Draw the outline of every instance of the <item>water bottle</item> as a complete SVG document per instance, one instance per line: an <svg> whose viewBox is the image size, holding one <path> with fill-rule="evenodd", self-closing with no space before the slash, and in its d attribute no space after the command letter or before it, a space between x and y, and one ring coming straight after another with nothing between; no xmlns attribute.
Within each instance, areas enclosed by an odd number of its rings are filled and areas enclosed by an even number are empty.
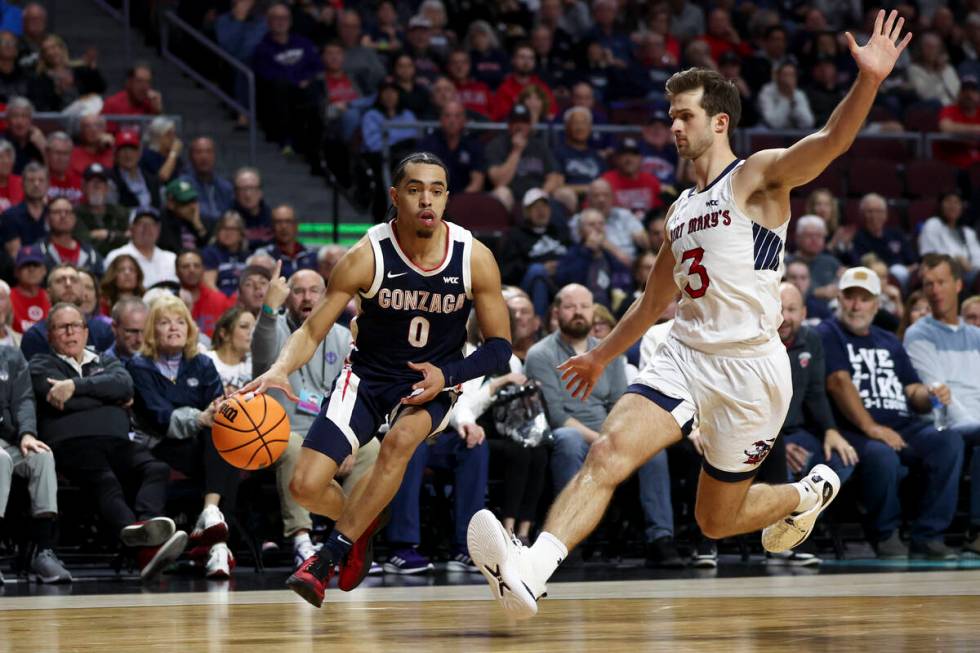
<svg viewBox="0 0 980 653"><path fill-rule="evenodd" d="M932 413L934 426L939 432L944 430L949 426L948 406L944 405L935 394L930 393L930 399L932 406ZM942 384L934 383L930 387L933 391Z"/></svg>

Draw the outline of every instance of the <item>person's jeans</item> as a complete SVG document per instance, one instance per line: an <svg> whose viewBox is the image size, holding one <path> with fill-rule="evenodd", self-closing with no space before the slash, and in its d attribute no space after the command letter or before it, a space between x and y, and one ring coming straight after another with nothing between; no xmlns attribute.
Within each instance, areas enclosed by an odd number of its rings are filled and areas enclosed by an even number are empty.
<svg viewBox="0 0 980 653"><path fill-rule="evenodd" d="M789 476L789 482L793 482L806 475L815 465L824 464L830 467L838 476L842 485L851 477L855 469L854 465L845 465L837 452L833 452L829 461L824 456L823 442L810 432L800 428L785 432L782 436L787 445L794 444L811 452L811 456L798 478L787 468Z"/></svg>
<svg viewBox="0 0 980 653"><path fill-rule="evenodd" d="M951 431L938 431L927 421L918 421L897 431L908 445L898 453L883 442L849 431L842 431L845 438L855 449L859 458L862 500L871 518L872 535L879 541L888 537L899 527L901 520L901 509L898 490L902 464L918 463L924 468L925 481L918 511L912 525L911 540L916 541L940 540L954 517L958 493L958 487L963 457L963 438Z"/></svg>
<svg viewBox="0 0 980 653"><path fill-rule="evenodd" d="M645 533L648 542L666 536L673 536L674 532L667 453L662 451L639 468L638 473L640 484L640 502L647 524ZM590 446L579 431L572 427L561 427L553 431L555 442L552 452L551 467L555 494L559 494L582 466L588 453Z"/></svg>
<svg viewBox="0 0 980 653"><path fill-rule="evenodd" d="M454 541L457 547L465 552L468 523L475 513L484 507L488 478L489 448L486 441L472 448L467 448L466 443L455 430L447 430L438 437L434 444L422 443L410 459L400 487L391 504L391 519L386 531L389 541L401 544L420 544L421 538L419 498L425 467L454 470L454 496L455 528Z"/></svg>
<svg viewBox="0 0 980 653"><path fill-rule="evenodd" d="M521 287L530 297L536 314L543 319L547 319L549 309L553 292L552 281L547 269L543 263L531 263L528 268L521 282Z"/></svg>
<svg viewBox="0 0 980 653"><path fill-rule="evenodd" d="M976 531L980 524L980 422L971 424L959 425L950 429L950 433L957 433L962 437L964 444L964 459L970 458L970 467L969 512L970 524Z"/></svg>

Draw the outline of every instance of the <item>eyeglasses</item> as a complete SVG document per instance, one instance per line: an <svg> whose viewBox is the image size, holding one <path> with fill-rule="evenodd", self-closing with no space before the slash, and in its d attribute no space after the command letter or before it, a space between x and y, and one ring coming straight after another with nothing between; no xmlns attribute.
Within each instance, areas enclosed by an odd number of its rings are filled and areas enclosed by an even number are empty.
<svg viewBox="0 0 980 653"><path fill-rule="evenodd" d="M143 331L142 329L134 328L123 328L122 330L124 334L130 336L134 336L141 335Z"/></svg>
<svg viewBox="0 0 980 653"><path fill-rule="evenodd" d="M84 322L78 321L80 322L71 322L53 326L52 329L57 332L60 332L67 335L69 333L73 331L81 331L87 328Z"/></svg>

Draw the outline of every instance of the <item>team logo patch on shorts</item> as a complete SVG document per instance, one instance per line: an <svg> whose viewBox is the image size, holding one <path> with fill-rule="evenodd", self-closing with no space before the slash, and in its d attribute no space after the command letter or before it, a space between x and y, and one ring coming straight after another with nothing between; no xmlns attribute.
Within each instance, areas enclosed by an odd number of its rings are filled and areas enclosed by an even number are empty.
<svg viewBox="0 0 980 653"><path fill-rule="evenodd" d="M762 440L754 442L751 448L743 451L746 456L744 464L753 465L758 465L763 461L770 450L776 438L772 438L767 440Z"/></svg>

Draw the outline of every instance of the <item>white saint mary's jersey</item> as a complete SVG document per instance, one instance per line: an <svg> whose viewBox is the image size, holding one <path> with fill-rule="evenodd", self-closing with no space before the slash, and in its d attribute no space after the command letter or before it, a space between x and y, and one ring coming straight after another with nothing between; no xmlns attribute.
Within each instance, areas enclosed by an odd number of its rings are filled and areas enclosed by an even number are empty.
<svg viewBox="0 0 980 653"><path fill-rule="evenodd" d="M772 231L752 221L737 208L732 189L732 174L743 162L737 159L700 193L695 189L686 190L675 202L673 213L666 226L676 263L672 274L681 294L672 334L687 346L700 351L725 355L744 356L759 353L759 346L778 341L777 330L782 321L779 285L782 277L784 246L787 222Z"/></svg>

